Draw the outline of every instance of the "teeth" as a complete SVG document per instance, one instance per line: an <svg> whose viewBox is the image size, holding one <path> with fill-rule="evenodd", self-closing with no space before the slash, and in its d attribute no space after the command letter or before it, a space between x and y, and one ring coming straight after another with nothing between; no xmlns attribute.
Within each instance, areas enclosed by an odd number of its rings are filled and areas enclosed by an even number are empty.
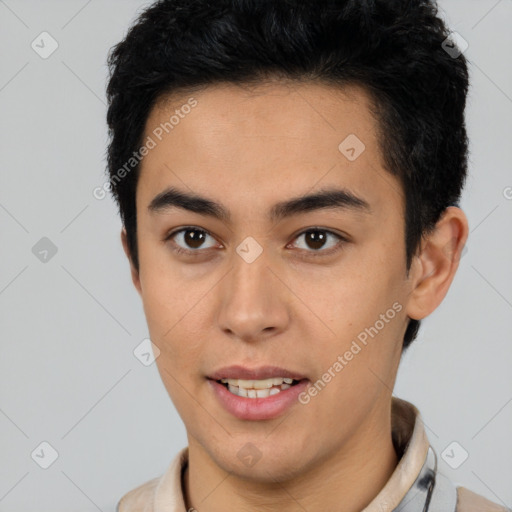
<svg viewBox="0 0 512 512"><path fill-rule="evenodd" d="M283 383L291 385L294 379L288 378L268 378L270 379L256 380L230 379L221 379L222 383L243 388L247 390L252 389L262 390L263 389L269 389L273 386L279 386L283 384Z"/></svg>
<svg viewBox="0 0 512 512"><path fill-rule="evenodd" d="M230 379L221 379L222 383L226 384L230 392L238 396L250 398L265 398L277 394L283 390L290 388L293 381L291 378L268 378L270 379L256 380Z"/></svg>

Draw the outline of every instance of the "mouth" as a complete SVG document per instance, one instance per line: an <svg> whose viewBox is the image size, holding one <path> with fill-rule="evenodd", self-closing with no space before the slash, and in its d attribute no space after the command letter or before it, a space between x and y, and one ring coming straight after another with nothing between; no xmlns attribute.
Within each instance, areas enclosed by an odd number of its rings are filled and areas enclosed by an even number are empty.
<svg viewBox="0 0 512 512"><path fill-rule="evenodd" d="M225 387L232 394L240 397L249 398L267 398L270 396L276 395L308 379L294 379L286 377L273 377L271 378L256 380L232 379L219 379L215 381Z"/></svg>
<svg viewBox="0 0 512 512"><path fill-rule="evenodd" d="M267 372L259 371L259 379L255 379L254 372L245 371L244 379L238 379L233 371L230 376L219 374L206 378L217 401L227 412L241 420L247 420L251 421L275 419L286 411L299 403L299 397L307 388L310 384L309 379L297 374L294 375L285 371L269 376ZM288 373L288 376L275 376L284 374Z"/></svg>
<svg viewBox="0 0 512 512"><path fill-rule="evenodd" d="M298 398L310 384L309 378L296 370L289 369L273 365L266 365L252 368L238 364L218 369L206 377L211 389L219 404L229 413L241 420L264 420L275 419L298 402Z"/></svg>

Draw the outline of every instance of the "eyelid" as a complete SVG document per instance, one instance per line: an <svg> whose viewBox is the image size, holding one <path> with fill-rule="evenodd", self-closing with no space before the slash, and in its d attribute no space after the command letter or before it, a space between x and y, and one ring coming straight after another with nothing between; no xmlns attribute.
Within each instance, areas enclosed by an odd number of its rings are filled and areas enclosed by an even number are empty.
<svg viewBox="0 0 512 512"><path fill-rule="evenodd" d="M334 235L336 237L344 240L348 242L350 240L349 236L341 232L337 232L335 229L319 226L315 226L305 227L307 228L302 228L291 236L291 239L294 240L303 234L313 231L319 231Z"/></svg>
<svg viewBox="0 0 512 512"><path fill-rule="evenodd" d="M198 226L188 225L186 226L182 226L178 228L174 229L169 232L165 234L163 239L164 241L169 239L173 236L183 231L192 230L200 231L212 236L210 232L207 230Z"/></svg>

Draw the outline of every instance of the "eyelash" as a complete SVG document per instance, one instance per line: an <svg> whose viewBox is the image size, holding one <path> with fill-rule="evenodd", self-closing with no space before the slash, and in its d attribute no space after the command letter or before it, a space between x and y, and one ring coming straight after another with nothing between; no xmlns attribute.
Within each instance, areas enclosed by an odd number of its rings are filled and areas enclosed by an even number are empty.
<svg viewBox="0 0 512 512"><path fill-rule="evenodd" d="M319 227L310 227L298 233L293 240L294 240L307 233L316 231L328 234L338 238L339 242L336 246L328 250L324 250L320 249L316 251L310 250L311 251L305 250L307 254L299 256L306 259L332 255L338 252L343 248L344 244L350 242L347 238L339 234L327 229ZM185 226L170 233L164 238L164 242L171 240L176 235L182 232L191 231L197 231L213 237L207 230L193 226ZM186 250L174 243L172 250L178 254L197 257L209 249Z"/></svg>

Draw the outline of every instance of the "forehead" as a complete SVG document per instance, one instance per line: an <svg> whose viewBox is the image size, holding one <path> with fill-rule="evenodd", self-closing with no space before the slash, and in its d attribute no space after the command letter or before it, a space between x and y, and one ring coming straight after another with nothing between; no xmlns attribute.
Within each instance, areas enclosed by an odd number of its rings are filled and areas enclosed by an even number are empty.
<svg viewBox="0 0 512 512"><path fill-rule="evenodd" d="M371 200L374 206L390 200L401 201L402 192L398 181L385 170L377 136L377 122L372 115L370 98L363 88L355 86L339 88L317 83L275 82L250 87L231 84L219 84L183 94L164 97L151 111L145 126L144 139L152 138L156 144L141 161L139 185L146 204L158 193L170 185L177 185L217 199L251 201L258 207L288 195L293 196L310 191L316 186L344 186Z"/></svg>

